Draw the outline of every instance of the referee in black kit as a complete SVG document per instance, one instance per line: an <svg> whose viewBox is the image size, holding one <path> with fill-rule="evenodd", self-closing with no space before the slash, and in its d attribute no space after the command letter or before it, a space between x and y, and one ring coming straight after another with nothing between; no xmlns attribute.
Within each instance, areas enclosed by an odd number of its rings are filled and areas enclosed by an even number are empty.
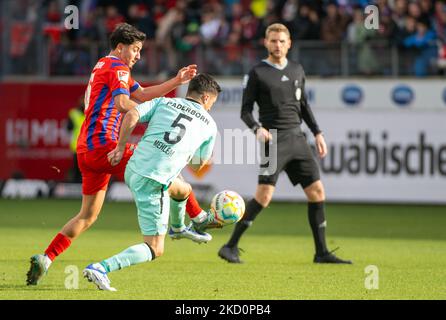
<svg viewBox="0 0 446 320"><path fill-rule="evenodd" d="M260 142L265 143L266 153L270 153L274 147L277 155L275 172L262 171L262 164L255 197L247 203L246 211L241 221L237 223L229 242L222 247L218 253L220 257L232 263L240 263L238 243L242 235L253 222L262 209L268 206L272 198L280 171L285 171L293 185L301 184L308 200L308 217L314 239L316 251L313 262L318 263L336 263L351 264L351 261L340 259L327 249L325 235L326 222L324 209L325 195L324 188L320 179L319 168L300 126L303 119L314 135L317 151L320 157L324 157L327 153L326 143L307 101L305 93L305 74L301 65L286 59L287 53L291 46L290 33L284 25L276 23L271 25L266 29L265 40L265 46L268 51L268 57L253 68L244 80L244 88L241 115L242 120L251 128ZM254 102L258 103L260 124L252 117ZM269 144L272 140L270 129L277 129L277 144Z"/></svg>

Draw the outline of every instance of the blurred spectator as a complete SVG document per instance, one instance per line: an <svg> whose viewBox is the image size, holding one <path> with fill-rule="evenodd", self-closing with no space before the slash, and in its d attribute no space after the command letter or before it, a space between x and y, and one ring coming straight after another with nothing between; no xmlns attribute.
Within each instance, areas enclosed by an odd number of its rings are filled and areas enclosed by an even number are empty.
<svg viewBox="0 0 446 320"><path fill-rule="evenodd" d="M404 40L415 33L416 22L420 21L435 33L433 42L437 42L440 49L446 42L446 18L445 1L437 0L210 0L56 0L16 0L8 2L8 20L6 33L11 45L2 49L7 61L5 74L35 73L40 72L44 75L49 64L50 74L80 75L88 74L91 63L106 52L109 34L117 24L126 21L146 33L147 39L142 52L141 62L133 72L164 78L178 69L180 63L195 62L218 73L236 73L264 55L263 39L266 26L275 22L283 23L290 29L293 46L289 55L302 60L308 73L327 74L340 74L342 43L352 44L360 55L369 56L369 50L390 57L393 46L398 46L399 60L411 64L412 55L419 55L421 49L413 45L407 47ZM368 35L364 38L357 24L360 12L369 4L375 4L379 10L379 30L372 38L381 42L380 51L376 52L377 44L366 44L369 40ZM81 16L79 30L64 30L64 6L70 4L78 5ZM363 74L373 72L362 68L364 58L357 57ZM49 59L49 63L36 63L37 58L42 62L42 54ZM347 27L352 19L357 20L350 25L347 33ZM42 34L49 42L42 41ZM2 11L2 17L6 20L6 14ZM323 61L316 64L310 60ZM234 68L225 67L233 64ZM369 68L374 70L374 63ZM411 65L408 69L416 69Z"/></svg>
<svg viewBox="0 0 446 320"><path fill-rule="evenodd" d="M178 16L178 21L173 27L171 33L171 40L174 46L173 49L173 53L176 60L181 61L181 65L186 65L192 63L196 63L201 64L203 63L198 63L199 59L196 55L197 53L196 49L200 43L201 39L199 31L200 26L198 21L192 20L188 22L186 19L186 12L180 12ZM170 74L174 74L174 70L170 70Z"/></svg>
<svg viewBox="0 0 446 320"><path fill-rule="evenodd" d="M324 76L331 76L340 73L341 57L340 45L345 33L348 22L348 17L340 13L336 4L332 2L326 6L326 17L323 18L321 24L321 39L326 43L327 47L323 50L325 57L321 59L319 57L320 62L318 72Z"/></svg>
<svg viewBox="0 0 446 320"><path fill-rule="evenodd" d="M289 24L291 22L296 19L298 10L298 1L296 0L286 0L282 10L282 19L285 24Z"/></svg>
<svg viewBox="0 0 446 320"><path fill-rule="evenodd" d="M73 154L73 164L72 168L69 173L68 181L76 183L82 183L82 177L78 166L77 157L77 141L83 121L85 120L84 110L84 106L83 95L79 99L76 107L69 110L67 125L67 130L71 133L70 148Z"/></svg>
<svg viewBox="0 0 446 320"><path fill-rule="evenodd" d="M65 30L63 26L62 20L61 9L57 0L53 0L49 2L48 8L46 14L44 26L43 31L45 35L49 36L53 45L58 45L61 40L61 35Z"/></svg>
<svg viewBox="0 0 446 320"><path fill-rule="evenodd" d="M349 18L339 13L337 5L334 3L329 3L326 8L326 17L322 19L321 28L321 40L328 42L340 42L343 38Z"/></svg>
<svg viewBox="0 0 446 320"><path fill-rule="evenodd" d="M128 23L133 25L146 34L146 39L155 39L156 24L153 18L149 13L149 9L144 5L133 4L129 6L128 13Z"/></svg>
<svg viewBox="0 0 446 320"><path fill-rule="evenodd" d="M432 27L432 23L433 17L435 13L435 9L431 0L419 0L418 2L419 4L421 13L420 18L423 22L424 23L430 28ZM440 0L441 3L444 0Z"/></svg>
<svg viewBox="0 0 446 320"><path fill-rule="evenodd" d="M241 23L242 37L241 42L246 43L254 44L255 40L257 40L259 24L259 20L253 15L251 11L245 11L245 12L240 21Z"/></svg>
<svg viewBox="0 0 446 320"><path fill-rule="evenodd" d="M444 44L446 43L446 5L445 3L441 1L437 1L435 4L435 13L433 18L434 22L434 29L440 41Z"/></svg>
<svg viewBox="0 0 446 320"><path fill-rule="evenodd" d="M265 16L267 14L268 10L269 3L273 1L271 0L252 0L251 3L250 8L253 14L256 18L261 18Z"/></svg>
<svg viewBox="0 0 446 320"><path fill-rule="evenodd" d="M363 12L361 8L355 8L353 15L353 21L348 25L347 32L347 39L349 43L353 44L356 52L357 66L359 73L366 75L375 74L378 70L379 66L378 62L376 58L376 54L371 50L370 40L376 35L376 31L372 29L365 28L364 23L364 19Z"/></svg>
<svg viewBox="0 0 446 320"><path fill-rule="evenodd" d="M227 41L223 47L224 51L222 62L221 74L225 75L240 74L243 72L243 68L242 63L240 57L242 57L243 51L240 45L240 39L241 37L240 32L234 31L229 34Z"/></svg>
<svg viewBox="0 0 446 320"><path fill-rule="evenodd" d="M380 16L388 16L392 14L392 9L391 9L387 0L377 0L375 5L378 7L378 11Z"/></svg>
<svg viewBox="0 0 446 320"><path fill-rule="evenodd" d="M298 22L291 28L295 30L292 34L292 39L312 40L316 40L320 38L320 30L321 26L319 17L316 11L311 8L306 4L302 4L300 8L298 18L294 21Z"/></svg>
<svg viewBox="0 0 446 320"><path fill-rule="evenodd" d="M203 13L200 28L200 34L205 45L219 45L223 44L227 36L229 31L229 27L227 24L221 11L214 10L213 8L210 8Z"/></svg>
<svg viewBox="0 0 446 320"><path fill-rule="evenodd" d="M410 1L408 5L408 16L409 16L417 20L421 19L421 9L418 2Z"/></svg>
<svg viewBox="0 0 446 320"><path fill-rule="evenodd" d="M396 25L398 29L402 29L405 27L407 15L407 0L395 0L394 5L394 9L392 14L392 18Z"/></svg>
<svg viewBox="0 0 446 320"><path fill-rule="evenodd" d="M388 11L388 12L379 16L379 28L377 34L377 38L383 41L387 41L389 42L384 45L388 46L388 43L395 44L396 44L397 40L398 27L397 26L395 22L392 18L390 11Z"/></svg>
<svg viewBox="0 0 446 320"><path fill-rule="evenodd" d="M18 0L9 3L11 10L9 14L11 19L9 33L10 45L9 47L5 46L4 49L9 51L4 53L8 55L10 59L10 64L5 66L7 68L11 68L7 71L14 73L23 74L32 73L35 64L33 60L26 57L31 55L35 49L35 46L31 45L36 34L35 24L37 17L38 10L37 9L38 3L31 0Z"/></svg>
<svg viewBox="0 0 446 320"><path fill-rule="evenodd" d="M147 6L142 4L131 4L128 9L127 15L128 17L128 23L135 26L139 30L146 34L146 41L144 42L143 49L141 53L141 63L136 66L135 71L140 70L145 71L149 74L152 75L156 74L157 68L158 70L157 63L158 57L155 39L155 35L157 26L156 23ZM144 65L146 68L144 70Z"/></svg>
<svg viewBox="0 0 446 320"><path fill-rule="evenodd" d="M404 41L404 46L408 48L413 48L418 51L417 57L415 61L414 68L414 74L417 76L425 76L428 72L429 68L432 64L433 59L437 57L437 49L435 41L435 32L429 29L429 25L423 20L417 21L416 29L416 33L407 37Z"/></svg>
<svg viewBox="0 0 446 320"><path fill-rule="evenodd" d="M177 68L176 52L173 43L183 36L185 32L185 14L186 2L183 0L177 0L175 7L170 8L162 17L159 17L157 30L155 36L157 46L164 54L160 55L160 57L166 56L166 61L161 60L161 67L166 70L162 77L167 77L170 73L174 72ZM172 38L172 30L175 25L177 30Z"/></svg>
<svg viewBox="0 0 446 320"><path fill-rule="evenodd" d="M107 38L109 34L110 35L118 24L125 22L125 20L123 16L119 13L117 8L113 5L110 5L106 7L105 12L105 27L107 35Z"/></svg>
<svg viewBox="0 0 446 320"><path fill-rule="evenodd" d="M415 34L416 30L416 26L417 20L411 16L407 16L405 20L405 25L401 28L398 29L397 32L398 45L404 46L404 40L408 37Z"/></svg>

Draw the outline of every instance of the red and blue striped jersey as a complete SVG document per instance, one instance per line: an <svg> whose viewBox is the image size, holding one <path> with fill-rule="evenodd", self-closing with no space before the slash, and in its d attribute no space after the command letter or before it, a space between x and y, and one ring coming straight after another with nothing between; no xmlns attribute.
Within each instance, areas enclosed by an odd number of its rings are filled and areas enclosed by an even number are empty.
<svg viewBox="0 0 446 320"><path fill-rule="evenodd" d="M111 143L115 144L119 137L119 131L122 119L122 115L117 109L114 104L114 97L120 94L125 94L129 96L133 92L139 87L139 84L131 78L129 68L123 61L116 57L112 56L106 56L99 60L93 70L85 94L85 120L82 125L77 145L77 153L81 153L104 147Z"/></svg>

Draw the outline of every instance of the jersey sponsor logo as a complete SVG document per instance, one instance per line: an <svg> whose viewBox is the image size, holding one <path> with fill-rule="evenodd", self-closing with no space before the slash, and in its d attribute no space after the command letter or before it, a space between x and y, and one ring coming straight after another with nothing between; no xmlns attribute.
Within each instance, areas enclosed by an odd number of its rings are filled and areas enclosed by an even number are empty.
<svg viewBox="0 0 446 320"><path fill-rule="evenodd" d="M289 78L285 75L284 74L281 78L281 80L282 82L289 81Z"/></svg>
<svg viewBox="0 0 446 320"><path fill-rule="evenodd" d="M342 91L342 98L344 102L348 105L352 106L356 105L361 102L361 101L363 97L363 93L362 89L358 86L354 85L347 85Z"/></svg>
<svg viewBox="0 0 446 320"><path fill-rule="evenodd" d="M127 84L129 79L129 72L124 70L118 70L117 73L118 79L119 81L124 83Z"/></svg>
<svg viewBox="0 0 446 320"><path fill-rule="evenodd" d="M406 106L411 103L414 98L414 93L412 89L409 86L405 85L399 85L394 88L392 92L392 100L399 106Z"/></svg>

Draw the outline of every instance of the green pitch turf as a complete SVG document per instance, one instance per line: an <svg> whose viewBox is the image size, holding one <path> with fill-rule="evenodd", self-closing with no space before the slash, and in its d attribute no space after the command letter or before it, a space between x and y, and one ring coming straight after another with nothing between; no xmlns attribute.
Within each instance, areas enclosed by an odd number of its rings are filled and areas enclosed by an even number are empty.
<svg viewBox="0 0 446 320"><path fill-rule="evenodd" d="M73 243L72 247L57 259L40 285L27 287L25 282L30 256L43 251L61 227L79 209L80 201L42 200L30 201L0 200L0 299L249 299L446 299L446 208L438 206L327 205L328 241L330 248L341 247L336 253L341 257L354 260L354 265L316 265L312 263L313 243L306 215L306 204L275 203L262 213L239 244L245 251L242 258L246 263L241 265L228 264L217 256L217 251L230 235L233 227L212 231L214 240L207 244L198 245L187 240L173 241L166 239L165 255L157 260L113 273L109 276L118 292L101 292L81 277L82 270L87 264L115 254L129 246L141 242L133 203L106 203L96 224ZM367 274L365 270L370 264L378 267L378 289L365 288ZM79 281L75 281L78 271Z"/></svg>

